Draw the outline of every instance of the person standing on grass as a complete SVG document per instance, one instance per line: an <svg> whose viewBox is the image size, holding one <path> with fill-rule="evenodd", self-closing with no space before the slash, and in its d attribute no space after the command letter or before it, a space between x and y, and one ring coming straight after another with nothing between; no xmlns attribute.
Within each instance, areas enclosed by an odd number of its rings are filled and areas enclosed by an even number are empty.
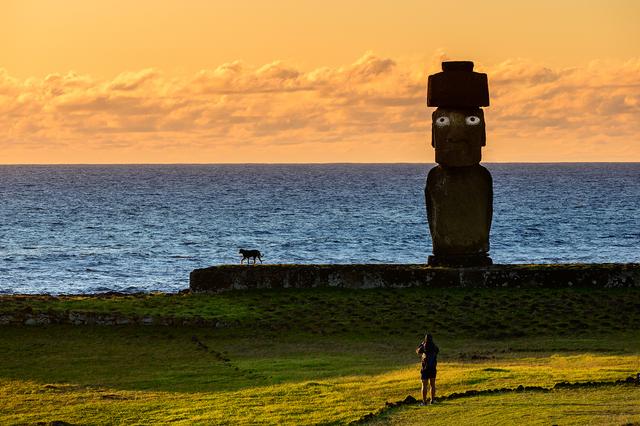
<svg viewBox="0 0 640 426"><path fill-rule="evenodd" d="M431 393L430 403L435 403L436 385L436 377L437 357L439 350L438 346L434 342L432 335L427 333L423 341L416 349L416 353L421 356L421 370L422 392L422 401L421 405L427 405L427 393L429 385Z"/></svg>

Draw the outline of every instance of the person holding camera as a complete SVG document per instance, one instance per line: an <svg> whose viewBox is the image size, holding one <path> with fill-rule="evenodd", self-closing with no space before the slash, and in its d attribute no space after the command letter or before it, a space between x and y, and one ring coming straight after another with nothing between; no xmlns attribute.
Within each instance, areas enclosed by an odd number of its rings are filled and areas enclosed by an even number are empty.
<svg viewBox="0 0 640 426"><path fill-rule="evenodd" d="M436 385L436 377L437 357L439 350L438 346L434 342L432 334L427 333L424 339L416 349L416 353L421 356L421 370L422 392L422 401L421 405L426 405L435 403ZM430 384L431 397L429 402L427 402L427 392Z"/></svg>

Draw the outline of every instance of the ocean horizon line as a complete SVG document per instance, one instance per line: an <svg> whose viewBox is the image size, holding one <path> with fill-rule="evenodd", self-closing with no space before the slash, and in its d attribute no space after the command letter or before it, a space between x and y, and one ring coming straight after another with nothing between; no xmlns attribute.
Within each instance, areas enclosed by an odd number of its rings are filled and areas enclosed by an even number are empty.
<svg viewBox="0 0 640 426"><path fill-rule="evenodd" d="M299 165L303 166L324 165L428 165L437 164L435 162L222 162L218 163L210 162L202 162L146 163L0 163L0 167L23 166L204 166L208 165L217 166L269 165ZM507 165L511 164L534 165L575 164L640 164L640 161L572 161L528 162L522 161L506 162L492 161L490 162L481 162L481 164L491 165L492 164Z"/></svg>

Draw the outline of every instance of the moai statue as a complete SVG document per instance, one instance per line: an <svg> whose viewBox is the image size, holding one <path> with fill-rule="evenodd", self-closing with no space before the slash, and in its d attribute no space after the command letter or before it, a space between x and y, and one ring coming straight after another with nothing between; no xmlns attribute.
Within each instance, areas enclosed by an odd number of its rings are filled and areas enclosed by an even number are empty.
<svg viewBox="0 0 640 426"><path fill-rule="evenodd" d="M493 194L491 173L481 165L481 149L486 141L484 114L480 107L489 106L487 74L473 72L473 62L467 61L442 62L442 72L428 76L427 105L437 107L432 116L432 145L435 149L435 161L439 164L430 170L426 181L425 196L428 221L433 243L433 254L428 259L428 264L434 266L480 266L493 264L489 256L489 235L492 218L492 208Z"/></svg>

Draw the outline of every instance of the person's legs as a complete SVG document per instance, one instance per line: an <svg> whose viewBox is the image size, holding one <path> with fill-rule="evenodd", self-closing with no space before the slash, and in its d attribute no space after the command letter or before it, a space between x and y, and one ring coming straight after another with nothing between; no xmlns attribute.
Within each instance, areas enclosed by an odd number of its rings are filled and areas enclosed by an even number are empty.
<svg viewBox="0 0 640 426"><path fill-rule="evenodd" d="M428 383L428 379L423 379L422 382L422 400L425 405L427 402Z"/></svg>
<svg viewBox="0 0 640 426"><path fill-rule="evenodd" d="M433 377L429 379L430 384L431 396L431 401L432 403L435 399L436 393L436 379L437 378ZM423 390L423 399L427 398L426 397L426 392ZM425 387L423 383L423 389Z"/></svg>

